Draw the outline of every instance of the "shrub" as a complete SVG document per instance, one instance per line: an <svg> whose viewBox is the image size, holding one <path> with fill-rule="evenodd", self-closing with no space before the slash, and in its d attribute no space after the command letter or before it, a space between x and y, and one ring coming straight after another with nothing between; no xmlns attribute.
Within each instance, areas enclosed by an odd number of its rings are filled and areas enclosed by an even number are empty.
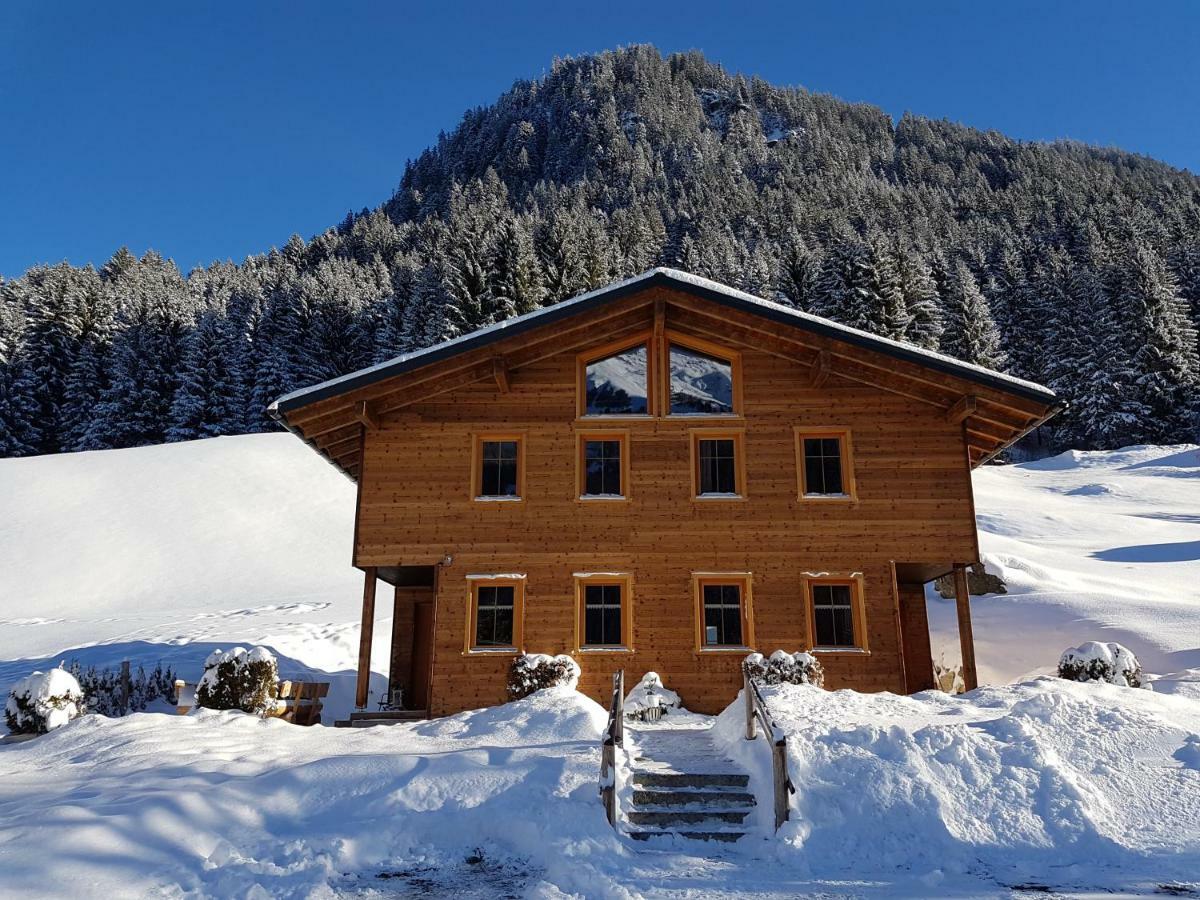
<svg viewBox="0 0 1200 900"><path fill-rule="evenodd" d="M78 660L72 660L66 669L77 679L84 694L86 711L110 717L121 716L122 689L120 671L111 669L98 669L93 666L83 669ZM175 692L175 675L172 669L159 664L148 674L141 665L131 672L129 697L126 712L141 712L159 699L174 704Z"/></svg>
<svg viewBox="0 0 1200 900"><path fill-rule="evenodd" d="M514 659L510 667L507 689L510 700L521 699L541 689L558 686L564 686L572 690L576 688L580 675L580 668L573 658L564 654L553 656L542 654L522 654Z"/></svg>
<svg viewBox="0 0 1200 900"><path fill-rule="evenodd" d="M651 707L660 707L665 710L682 708L681 699L677 693L666 688L661 678L656 672L651 671L646 673L625 699L625 707L628 712L635 713L640 710Z"/></svg>
<svg viewBox="0 0 1200 900"><path fill-rule="evenodd" d="M789 654L782 650L777 650L766 660L759 652L748 655L743 662L743 670L748 676L768 685L784 683L797 684L810 684L821 688L824 683L824 671L819 661L812 653L804 652Z"/></svg>
<svg viewBox="0 0 1200 900"><path fill-rule="evenodd" d="M82 714L84 709L84 695L79 683L69 672L60 667L46 672L35 672L15 684L10 691L5 708L5 722L10 732L32 734L45 733L61 726Z"/></svg>
<svg viewBox="0 0 1200 900"><path fill-rule="evenodd" d="M235 709L264 717L275 710L278 693L278 670L275 658L267 648L257 647L248 652L244 648L238 647L226 653L216 649L205 661L204 672L196 688L195 699L198 707L220 710Z"/></svg>
<svg viewBox="0 0 1200 900"><path fill-rule="evenodd" d="M1118 643L1105 643L1090 641L1063 652L1058 665L1059 678L1081 682L1103 682L1137 688L1143 685L1142 670L1137 659L1129 649Z"/></svg>

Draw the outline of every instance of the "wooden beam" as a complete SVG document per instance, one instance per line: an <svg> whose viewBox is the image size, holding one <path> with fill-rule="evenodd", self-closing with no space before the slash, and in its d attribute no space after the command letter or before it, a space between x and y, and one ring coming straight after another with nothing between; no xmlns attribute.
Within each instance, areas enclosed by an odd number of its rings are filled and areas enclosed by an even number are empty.
<svg viewBox="0 0 1200 900"><path fill-rule="evenodd" d="M365 569L364 580L362 615L356 689L356 707L361 709L366 707L368 699L371 651L375 613L375 603L377 568L372 566Z"/></svg>
<svg viewBox="0 0 1200 900"><path fill-rule="evenodd" d="M951 407L946 413L946 418L947 422L957 425L975 413L978 405L977 398L973 395L965 395Z"/></svg>
<svg viewBox="0 0 1200 900"><path fill-rule="evenodd" d="M371 431L378 431L380 428L380 421L376 405L368 401L361 401L356 405L355 412L355 418Z"/></svg>
<svg viewBox="0 0 1200 900"><path fill-rule="evenodd" d="M967 574L967 567L963 564L954 564L954 579L958 625L962 660L962 669L965 688L969 691L978 688L978 680L974 648Z"/></svg>
<svg viewBox="0 0 1200 900"><path fill-rule="evenodd" d="M501 393L506 394L510 392L511 388L508 369L505 358L501 356L493 359L492 364L492 374Z"/></svg>
<svg viewBox="0 0 1200 900"><path fill-rule="evenodd" d="M825 385L832 373L832 359L829 351L824 349L819 351L812 367L811 377L811 386L814 388L819 388Z"/></svg>

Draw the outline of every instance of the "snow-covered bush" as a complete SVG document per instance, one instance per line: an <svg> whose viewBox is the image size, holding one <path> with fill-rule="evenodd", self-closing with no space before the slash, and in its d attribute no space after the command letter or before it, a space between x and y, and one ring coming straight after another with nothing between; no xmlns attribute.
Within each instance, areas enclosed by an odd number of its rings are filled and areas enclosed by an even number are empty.
<svg viewBox="0 0 1200 900"><path fill-rule="evenodd" d="M278 672L277 663L272 653L264 647L256 647L248 652L243 648L238 647L226 652L216 650L205 660L204 673L196 687L195 700L198 707L220 710L236 709L264 717L275 710L278 693Z"/></svg>
<svg viewBox="0 0 1200 900"><path fill-rule="evenodd" d="M769 685L785 683L796 684L810 684L821 688L824 683L824 671L819 661L812 653L802 652L790 654L782 650L776 650L767 660L759 653L753 653L747 656L743 662L743 671L752 678Z"/></svg>
<svg viewBox="0 0 1200 900"><path fill-rule="evenodd" d="M1142 687L1143 675L1139 662L1129 649L1118 643L1106 643L1091 641L1063 652L1058 665L1059 678L1082 682L1096 681L1131 687Z"/></svg>
<svg viewBox="0 0 1200 900"><path fill-rule="evenodd" d="M625 699L624 703L627 713L632 714L649 707L660 707L664 710L681 708L681 699L677 693L665 687L661 677L655 672L651 671L644 674L638 685L633 688Z"/></svg>
<svg viewBox="0 0 1200 900"><path fill-rule="evenodd" d="M577 687L580 675L580 668L573 658L564 654L553 656L542 654L523 654L516 657L511 664L508 679L507 689L510 700L521 699L541 689L558 686L563 686L572 690Z"/></svg>
<svg viewBox="0 0 1200 900"><path fill-rule="evenodd" d="M107 669L97 669L94 665L85 669L75 660L68 664L67 669L78 681L84 693L86 711L110 717L121 716L122 696L121 674L119 670ZM149 673L140 665L130 675L130 687L126 713L143 711L157 701L164 701L174 706L175 692L175 674L171 668L159 664Z"/></svg>
<svg viewBox="0 0 1200 900"><path fill-rule="evenodd" d="M78 681L67 671L59 667L46 672L35 672L15 684L10 691L5 705L5 722L10 732L31 734L44 733L59 727L82 714L84 707L84 695Z"/></svg>

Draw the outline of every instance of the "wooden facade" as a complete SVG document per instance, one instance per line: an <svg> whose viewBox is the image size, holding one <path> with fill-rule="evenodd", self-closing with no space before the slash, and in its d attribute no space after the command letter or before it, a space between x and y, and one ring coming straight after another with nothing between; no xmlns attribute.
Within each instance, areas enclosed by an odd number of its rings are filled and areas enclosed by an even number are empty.
<svg viewBox="0 0 1200 900"><path fill-rule="evenodd" d="M394 583L392 677L412 704L436 715L503 702L508 668L516 651L572 654L582 667L581 691L604 703L616 669L633 681L652 669L696 711L719 712L737 695L745 653L814 648L814 586L837 586L851 613L854 647L819 650L829 687L909 692L933 686L922 583L978 559L970 470L1055 412L1050 391L898 351L890 345L764 304L722 299L720 286L697 288L695 280L658 272L591 300L533 315L529 324L458 343L458 349L400 362L399 371L345 380L279 401L275 415L359 484L353 563L367 571L363 642L370 640L376 574ZM586 361L636 343L648 347L649 391L647 415L588 416L580 403ZM734 413L704 416L667 414L667 347L673 343L732 361ZM513 651L472 647L479 584L517 583ZM581 648L583 584L622 585L621 636L614 646ZM734 647L703 647L701 592L705 584L737 584L742 602L741 641ZM623 495L581 500L583 439L620 442ZM481 442L500 440L519 447L518 499L479 500ZM836 436L846 488L836 496L811 496L803 474L803 439ZM720 438L736 451L736 495L697 496L697 441ZM963 596L964 658L973 664L967 597ZM359 704L366 702L364 663Z"/></svg>

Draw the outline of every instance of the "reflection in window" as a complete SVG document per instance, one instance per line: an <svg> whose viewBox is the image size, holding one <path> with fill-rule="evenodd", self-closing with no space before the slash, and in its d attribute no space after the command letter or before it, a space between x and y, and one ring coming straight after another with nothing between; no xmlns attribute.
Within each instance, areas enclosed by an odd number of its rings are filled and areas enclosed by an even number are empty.
<svg viewBox="0 0 1200 900"><path fill-rule="evenodd" d="M643 344L587 364L586 369L586 415L645 415L648 410L647 350Z"/></svg>
<svg viewBox="0 0 1200 900"><path fill-rule="evenodd" d="M674 415L699 415L728 414L733 412L733 379L731 363L682 346L671 344L669 354L670 384L670 413Z"/></svg>

